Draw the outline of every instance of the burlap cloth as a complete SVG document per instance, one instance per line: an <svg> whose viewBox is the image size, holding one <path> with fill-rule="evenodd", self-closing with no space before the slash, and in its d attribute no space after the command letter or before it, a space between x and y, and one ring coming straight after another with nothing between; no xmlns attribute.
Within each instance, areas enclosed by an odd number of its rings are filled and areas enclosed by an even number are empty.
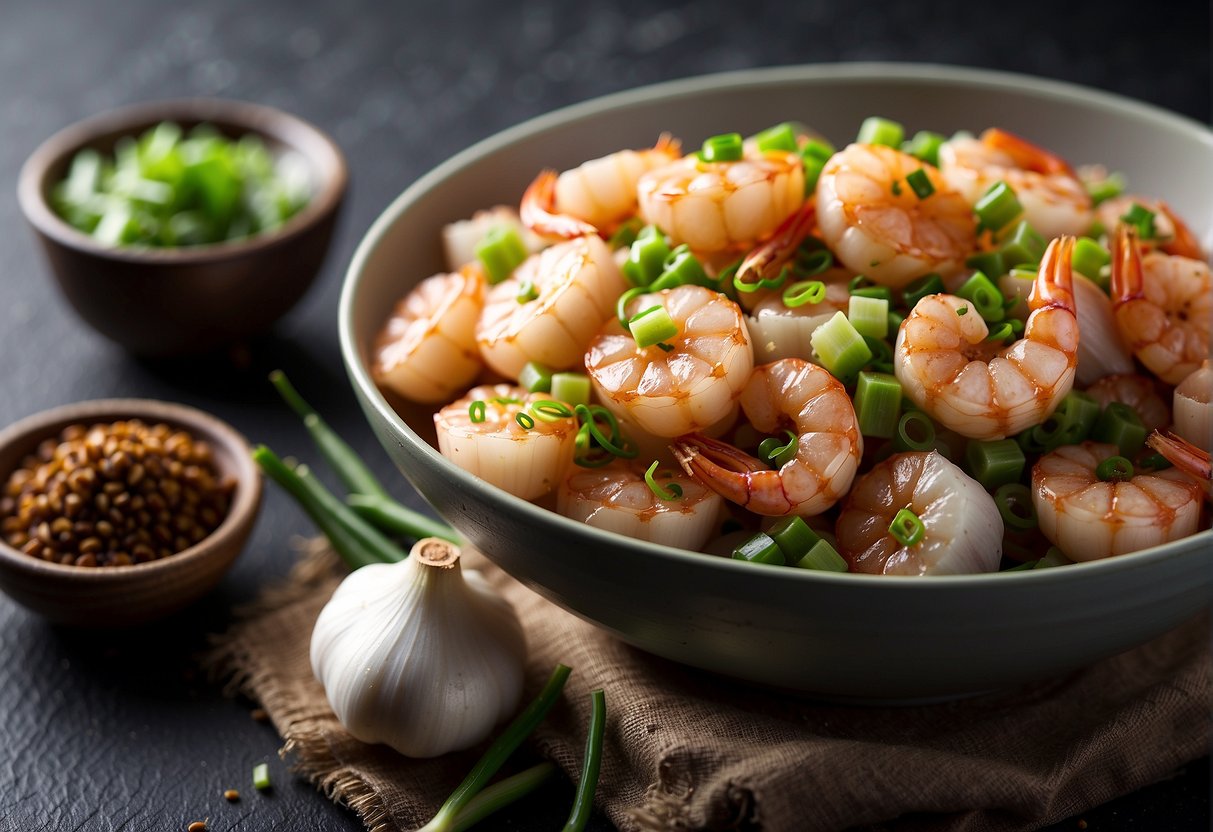
<svg viewBox="0 0 1213 832"><path fill-rule="evenodd" d="M531 739L532 748L575 776L583 754L591 688L605 688L609 716L597 805L623 830L681 829L738 830L1028 830L1052 823L1164 778L1208 751L1211 704L1209 620L1204 616L1151 643L1061 679L1001 694L913 708L840 707L772 694L646 655L613 639L529 591L472 552L464 565L481 569L517 610L528 633L528 700L560 661L574 668L562 699ZM286 742L283 751L323 792L349 805L375 832L411 829L428 820L473 764L482 749L432 760L411 761L382 746L367 746L351 738L337 722L309 668L308 647L313 622L341 576L334 557L315 544L284 586L268 592L219 643L216 659L240 690L261 703Z"/></svg>

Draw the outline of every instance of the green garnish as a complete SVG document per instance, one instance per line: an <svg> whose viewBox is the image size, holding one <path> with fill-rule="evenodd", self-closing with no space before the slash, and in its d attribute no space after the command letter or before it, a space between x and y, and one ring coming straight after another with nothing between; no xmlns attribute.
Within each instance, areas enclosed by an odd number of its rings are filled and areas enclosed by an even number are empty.
<svg viewBox="0 0 1213 832"><path fill-rule="evenodd" d="M660 499L664 501L670 501L675 500L681 497L683 493L681 486L676 483L669 483L663 486L657 482L655 477L658 468L660 464L658 460L654 460L647 470L644 476L646 483L652 492Z"/></svg>

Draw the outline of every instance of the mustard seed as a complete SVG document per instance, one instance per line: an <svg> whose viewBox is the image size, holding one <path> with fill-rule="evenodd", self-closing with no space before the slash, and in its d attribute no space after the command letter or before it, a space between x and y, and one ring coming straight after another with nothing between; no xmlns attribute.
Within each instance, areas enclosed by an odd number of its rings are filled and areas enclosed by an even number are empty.
<svg viewBox="0 0 1213 832"><path fill-rule="evenodd" d="M234 789L228 789L223 792L223 797L230 802L235 802L239 800L240 796L239 792Z"/></svg>

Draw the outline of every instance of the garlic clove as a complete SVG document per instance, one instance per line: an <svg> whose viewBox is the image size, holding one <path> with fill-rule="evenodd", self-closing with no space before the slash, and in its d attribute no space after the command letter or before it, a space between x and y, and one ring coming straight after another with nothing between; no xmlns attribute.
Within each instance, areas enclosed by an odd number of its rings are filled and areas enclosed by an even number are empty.
<svg viewBox="0 0 1213 832"><path fill-rule="evenodd" d="M311 665L341 723L357 738L366 742L382 742L410 757L430 757L472 746L486 738L496 724L516 712L522 693L526 638L511 606L497 595L479 572L462 570L458 549L445 541L429 539L418 542L408 559L396 564L373 564L357 570L344 580L317 619L311 643Z"/></svg>

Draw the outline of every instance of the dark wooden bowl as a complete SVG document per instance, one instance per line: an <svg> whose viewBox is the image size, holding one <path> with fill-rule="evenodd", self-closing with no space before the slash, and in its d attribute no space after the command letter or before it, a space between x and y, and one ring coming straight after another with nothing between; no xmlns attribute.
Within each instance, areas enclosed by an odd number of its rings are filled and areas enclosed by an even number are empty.
<svg viewBox="0 0 1213 832"><path fill-rule="evenodd" d="M138 418L149 424L160 422L179 428L210 444L219 478L236 481L228 514L215 531L191 548L158 560L126 566L86 567L51 563L16 550L0 540L0 588L17 602L56 623L97 628L129 626L162 617L185 607L214 587L244 547L261 503L261 478L245 439L229 425L199 410L181 405L142 399L115 399L81 402L44 411L17 422L0 433L0 483L4 482L39 443L75 423L89 424Z"/></svg>
<svg viewBox="0 0 1213 832"><path fill-rule="evenodd" d="M103 113L62 129L39 146L24 164L17 187L20 204L48 257L55 280L76 312L97 331L138 355L161 356L201 353L267 329L302 297L316 277L328 248L348 181L347 167L338 146L322 132L299 118L265 106L219 99L186 99L139 104ZM303 156L310 168L314 185L313 197L301 211L276 230L231 243L160 249L106 246L71 226L56 214L49 200L53 186L65 176L74 154L87 146L109 154L120 137L137 135L163 121L174 121L188 128L204 122L233 137L256 133L274 154L289 149Z"/></svg>

